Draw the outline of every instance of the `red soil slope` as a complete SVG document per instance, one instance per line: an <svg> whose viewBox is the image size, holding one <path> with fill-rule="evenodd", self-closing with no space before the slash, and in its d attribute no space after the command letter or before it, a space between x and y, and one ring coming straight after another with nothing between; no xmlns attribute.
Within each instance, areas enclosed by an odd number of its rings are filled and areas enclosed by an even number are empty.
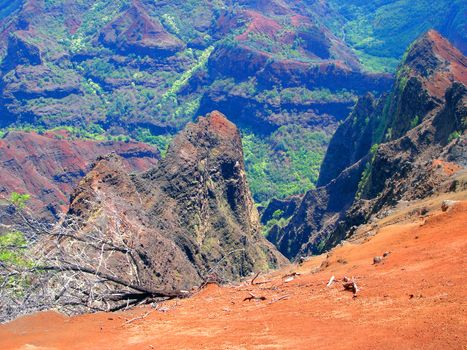
<svg viewBox="0 0 467 350"><path fill-rule="evenodd" d="M146 307L122 313L87 315L69 318L50 312L29 316L0 327L0 349L9 349L465 349L467 342L467 294L466 290L467 236L467 200L445 213L434 211L426 218L411 217L407 222L388 225L388 218L383 221L376 236L363 242L346 243L329 254L310 259L301 266L291 265L287 269L257 278L255 286L248 281L239 285L227 287L209 286L190 299L159 305L157 309ZM326 284L333 274L339 280L344 276L354 277L360 289L356 298L343 289L340 281L327 288ZM373 264L373 257L380 256L385 252L391 252L380 264ZM266 300L243 301L251 293L256 296L265 296ZM290 282L282 276L292 272L301 272Z"/></svg>

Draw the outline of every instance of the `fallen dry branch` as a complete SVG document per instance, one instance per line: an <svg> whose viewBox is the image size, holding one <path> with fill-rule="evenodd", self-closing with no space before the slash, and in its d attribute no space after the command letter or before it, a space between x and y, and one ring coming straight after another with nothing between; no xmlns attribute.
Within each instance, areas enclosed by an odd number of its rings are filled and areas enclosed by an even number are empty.
<svg viewBox="0 0 467 350"><path fill-rule="evenodd" d="M8 248L21 256L24 262L18 265L14 261L0 262L0 322L5 322L21 315L49 309L55 309L69 315L78 313L102 311L116 311L156 301L184 298L190 296L189 292L177 290L157 290L141 273L146 265L138 246L134 245L126 227L127 223L120 220L110 220L104 228L94 223L84 224L79 218L70 216L54 225L35 220L32 213L26 210L15 210L15 224L11 228L25 236L21 243ZM112 268L118 262L119 269Z"/></svg>
<svg viewBox="0 0 467 350"><path fill-rule="evenodd" d="M282 276L282 279L284 279L292 277L297 277L301 275L301 274L297 272L293 272L289 274L287 274Z"/></svg>
<svg viewBox="0 0 467 350"><path fill-rule="evenodd" d="M274 286L266 287L262 287L258 289L260 290L276 291L279 289L278 286L272 285Z"/></svg>
<svg viewBox="0 0 467 350"><path fill-rule="evenodd" d="M253 294L250 292L249 291L250 296L248 297L246 297L242 300L244 301L259 300L263 301L267 299L266 297L262 296L257 296Z"/></svg>
<svg viewBox="0 0 467 350"><path fill-rule="evenodd" d="M251 281L251 285L252 285L256 284L254 283L256 279L257 279L260 274L260 272L258 272Z"/></svg>
<svg viewBox="0 0 467 350"><path fill-rule="evenodd" d="M289 295L286 295L282 296L276 299L271 300L269 303L270 304L272 304L279 301L289 299Z"/></svg>
<svg viewBox="0 0 467 350"><path fill-rule="evenodd" d="M260 273L259 271L252 280L251 283L251 285L260 285L272 282L272 280L267 280L256 282L254 281L259 277Z"/></svg>
<svg viewBox="0 0 467 350"><path fill-rule="evenodd" d="M296 278L295 277L302 275L300 273L294 272L293 273L287 274L283 276L282 277L284 283L287 283L292 281Z"/></svg>
<svg viewBox="0 0 467 350"><path fill-rule="evenodd" d="M127 320L126 323L125 321L123 325L129 324L135 322L135 321L144 319L151 314L154 310L152 310L145 313L146 314Z"/></svg>
<svg viewBox="0 0 467 350"><path fill-rule="evenodd" d="M265 281L256 282L255 285L260 285L270 283L273 281L271 280L263 280Z"/></svg>

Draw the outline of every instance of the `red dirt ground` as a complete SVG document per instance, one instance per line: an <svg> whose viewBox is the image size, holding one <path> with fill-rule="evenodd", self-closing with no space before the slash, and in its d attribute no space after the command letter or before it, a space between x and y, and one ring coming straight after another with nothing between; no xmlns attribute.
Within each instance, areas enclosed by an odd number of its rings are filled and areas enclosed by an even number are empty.
<svg viewBox="0 0 467 350"><path fill-rule="evenodd" d="M467 349L467 293L466 289L467 237L467 200L445 213L431 212L428 218L411 218L408 222L392 224L380 228L377 235L360 243L347 243L333 250L330 254L312 258L301 266L292 265L281 271L258 277L255 283L272 280L266 283L251 285L249 281L235 286L219 287L212 284L190 299L168 302L156 309L145 307L122 313L86 315L68 318L50 311L22 318L0 327L0 349L244 349ZM360 289L357 298L343 289L340 280L326 289L326 285L333 274L339 280L344 276L354 277ZM282 276L292 272L302 273L287 284ZM373 264L373 257L380 256L385 252L391 252L380 264ZM257 296L265 296L266 300L243 301L251 293Z"/></svg>

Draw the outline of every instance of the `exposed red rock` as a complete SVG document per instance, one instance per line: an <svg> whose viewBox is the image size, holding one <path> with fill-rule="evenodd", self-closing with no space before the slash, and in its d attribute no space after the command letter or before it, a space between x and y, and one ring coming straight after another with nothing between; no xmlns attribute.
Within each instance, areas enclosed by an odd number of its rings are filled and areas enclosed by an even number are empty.
<svg viewBox="0 0 467 350"><path fill-rule="evenodd" d="M290 59L286 60L280 60L274 59L272 53L264 52L241 44L234 47L219 47L212 54L209 64L211 69L226 75L242 79L255 76L257 80L266 86L272 86L279 83L284 87L306 86L310 88L330 88L334 89L351 88L357 91L367 91L368 89L382 91L386 90L392 82L392 77L387 74L371 74L352 69L343 62L338 60L327 60L316 63L303 62Z"/></svg>
<svg viewBox="0 0 467 350"><path fill-rule="evenodd" d="M118 50L122 52L129 52L141 54L156 55L169 55L174 53L183 49L184 45L179 39L167 32L159 22L150 17L139 0L133 0L132 6L119 17L103 28L99 36L99 41L104 45Z"/></svg>
<svg viewBox="0 0 467 350"><path fill-rule="evenodd" d="M422 37L417 41L409 51L406 58L405 63L410 70L406 74L410 77L416 76L423 81L425 87L432 96L442 100L447 90L455 80L467 86L467 58L447 40L434 30L430 30Z"/></svg>
<svg viewBox="0 0 467 350"><path fill-rule="evenodd" d="M56 133L49 133L42 135L32 132L20 132L14 131L7 134L0 142L0 177L2 181L0 188L0 197L8 197L11 192L28 193L32 195L30 203L32 208L37 211L37 214L58 213L65 211L73 188L86 173L97 157L114 152L122 157L125 169L129 172L135 171L140 172L148 169L157 163L160 157L158 151L150 146L135 142L123 142L105 141L99 142L87 140L68 140Z"/></svg>
<svg viewBox="0 0 467 350"><path fill-rule="evenodd" d="M244 13L246 18L250 22L244 32L236 37L237 40L242 41L246 40L251 33L262 35L265 35L273 39L280 39L276 36L283 26L273 19L266 17L255 11L249 10Z"/></svg>

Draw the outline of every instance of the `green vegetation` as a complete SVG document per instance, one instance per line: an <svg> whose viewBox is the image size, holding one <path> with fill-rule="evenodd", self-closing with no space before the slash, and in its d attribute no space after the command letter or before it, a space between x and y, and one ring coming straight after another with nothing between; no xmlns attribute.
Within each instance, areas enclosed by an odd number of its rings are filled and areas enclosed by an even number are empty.
<svg viewBox="0 0 467 350"><path fill-rule="evenodd" d="M209 58L214 49L214 46L210 46L200 54L196 63L190 68L182 74L162 96L161 101L158 107L161 108L166 101L171 98L177 100L177 94L188 82L195 72L201 69L205 68Z"/></svg>
<svg viewBox="0 0 467 350"><path fill-rule="evenodd" d="M400 61L398 58L386 57L379 57L368 54L361 50L354 50L361 62L365 69L370 72L377 73L383 72L388 73L393 73L399 65Z"/></svg>
<svg viewBox="0 0 467 350"><path fill-rule="evenodd" d="M418 115L417 115L411 120L410 127L411 129L416 127L420 122L420 119Z"/></svg>
<svg viewBox="0 0 467 350"><path fill-rule="evenodd" d="M168 30L175 34L179 35L180 33L180 29L179 29L174 16L166 13L161 16L163 20L163 23Z"/></svg>
<svg viewBox="0 0 467 350"><path fill-rule="evenodd" d="M466 2L462 0L438 0L434 1L426 0L375 0L371 1L357 0L329 0L331 7L341 15L343 19L329 18L335 34L341 37L353 47L367 69L374 71L394 71L399 60L410 43L429 29L434 28L440 31L450 31L456 33L465 40L467 36L465 24L465 12L467 8Z"/></svg>
<svg viewBox="0 0 467 350"><path fill-rule="evenodd" d="M109 135L102 127L97 124L91 123L85 127L80 127L67 125L51 128L48 129L42 126L35 126L28 124L12 127L4 129L0 129L0 138L10 131L14 131L35 132L42 135L45 133L53 133L55 138L62 139L66 138L69 139L81 139L99 141L129 141L131 137L124 135ZM66 131L67 135L61 135L58 131Z"/></svg>
<svg viewBox="0 0 467 350"><path fill-rule="evenodd" d="M461 137L461 133L459 131L455 131L453 132L449 135L448 140L449 143L456 139L460 138Z"/></svg>
<svg viewBox="0 0 467 350"><path fill-rule="evenodd" d="M273 38L270 36L265 34L254 32L249 32L246 42L249 46L257 49L263 51L273 54L274 57L278 59L293 59L298 61L309 62L313 62L313 60L308 56L301 50L300 51L301 42L299 38L297 38L291 43L285 43L278 39ZM290 30L286 26L281 32L277 34L278 38L284 35L290 34Z"/></svg>
<svg viewBox="0 0 467 350"><path fill-rule="evenodd" d="M27 242L22 232L14 231L0 234L0 264L13 271L21 271L27 269L32 269L35 265L34 261L29 258ZM4 289L8 291L17 297L21 297L24 293L25 288L30 284L30 277L26 277L21 274L12 274L12 275L0 278L0 283Z"/></svg>
<svg viewBox="0 0 467 350"><path fill-rule="evenodd" d="M270 90L264 90L257 92L253 86L251 95L256 94L256 100L261 103L280 104L278 103L304 105L315 103L344 102L350 101L356 102L357 96L352 92L345 89L335 91L331 91L330 89L323 88L311 90L304 87L300 87L279 89L276 87Z"/></svg>
<svg viewBox="0 0 467 350"><path fill-rule="evenodd" d="M283 218L284 217L277 219L278 218L273 218L266 223L266 224L262 226L262 233L264 236L268 235L268 234L273 227L277 225L278 227L282 228L286 226L290 221L291 217L287 218Z"/></svg>
<svg viewBox="0 0 467 350"><path fill-rule="evenodd" d="M32 264L25 256L27 243L24 236L21 232L15 231L14 232L10 232L0 235L0 262L5 264L18 266L22 267L26 267Z"/></svg>
<svg viewBox="0 0 467 350"><path fill-rule="evenodd" d="M162 135L153 135L149 129L138 128L135 133L134 137L138 141L150 144L156 146L159 151L160 151L162 156L164 157L173 138L173 135L168 134Z"/></svg>
<svg viewBox="0 0 467 350"><path fill-rule="evenodd" d="M30 268L34 267L34 262L28 258L28 245L24 234L18 231L12 231L0 234L0 264L9 268L13 271ZM10 289L10 291L19 296L23 291L24 287L29 283L28 279L19 275L12 274L11 276L0 278L0 284L3 284L3 288ZM10 197L10 202L14 205L17 210L23 210L26 206L26 202L30 199L30 195L13 192Z"/></svg>
<svg viewBox="0 0 467 350"><path fill-rule="evenodd" d="M124 6L128 5L128 0L100 0L94 2L92 6L84 14L80 19L81 23L77 31L70 37L62 38L63 42L67 44L71 52L78 52L91 47L91 42L98 30L114 19Z"/></svg>
<svg viewBox="0 0 467 350"><path fill-rule="evenodd" d="M283 210L278 209L278 210L275 211L272 216L274 220L275 219L280 219L283 215L284 214Z"/></svg>
<svg viewBox="0 0 467 350"><path fill-rule="evenodd" d="M360 199L362 195L364 190L367 185L371 175L372 167L374 161L376 156L377 151L379 146L378 144L375 144L371 147L370 152L371 157L370 159L366 165L364 172L362 174L360 181L358 185L358 188L356 196L357 199Z"/></svg>
<svg viewBox="0 0 467 350"><path fill-rule="evenodd" d="M28 194L22 194L15 192L13 192L10 197L10 201L15 207L16 208L20 210L24 209L26 206L26 202L30 199L30 195Z"/></svg>
<svg viewBox="0 0 467 350"><path fill-rule="evenodd" d="M318 177L320 167L330 136L324 132L303 128L299 126L283 126L267 138L258 136L251 132L244 132L242 138L248 181L256 202L264 202L272 197L281 198L291 195L302 193L314 187Z"/></svg>

